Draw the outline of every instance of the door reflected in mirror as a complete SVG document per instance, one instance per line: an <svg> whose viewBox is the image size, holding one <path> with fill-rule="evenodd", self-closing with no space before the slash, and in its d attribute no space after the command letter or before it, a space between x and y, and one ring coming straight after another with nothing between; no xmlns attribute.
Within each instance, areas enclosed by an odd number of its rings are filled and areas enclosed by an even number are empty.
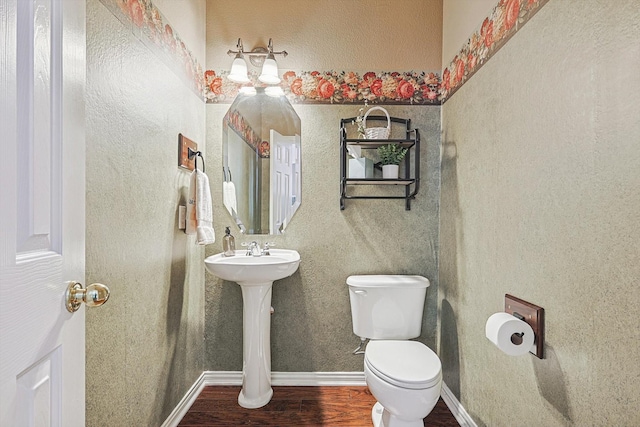
<svg viewBox="0 0 640 427"><path fill-rule="evenodd" d="M245 234L282 234L288 225L301 203L301 121L292 106L284 95L265 93L264 88L257 87L254 93L239 93L223 119L223 203L241 232Z"/></svg>

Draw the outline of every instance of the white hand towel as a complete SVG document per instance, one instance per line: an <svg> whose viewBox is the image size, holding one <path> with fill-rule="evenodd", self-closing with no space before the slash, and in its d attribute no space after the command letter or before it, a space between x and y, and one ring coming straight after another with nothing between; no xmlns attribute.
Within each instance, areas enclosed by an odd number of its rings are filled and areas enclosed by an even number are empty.
<svg viewBox="0 0 640 427"><path fill-rule="evenodd" d="M234 183L230 181L226 182L223 182L223 201L228 210L233 213L237 213L237 206L236 191Z"/></svg>
<svg viewBox="0 0 640 427"><path fill-rule="evenodd" d="M215 233L213 227L213 212L209 182L206 174L195 169L191 174L187 209L187 215L186 234L196 234L196 244L203 245L215 243Z"/></svg>

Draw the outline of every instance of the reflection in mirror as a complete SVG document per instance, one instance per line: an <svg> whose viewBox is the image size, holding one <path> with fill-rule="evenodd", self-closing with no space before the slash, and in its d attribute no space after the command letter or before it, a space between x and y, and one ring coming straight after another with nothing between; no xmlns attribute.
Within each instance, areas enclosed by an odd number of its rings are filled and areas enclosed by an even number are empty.
<svg viewBox="0 0 640 427"><path fill-rule="evenodd" d="M223 119L223 203L243 234L282 234L301 203L301 121L286 97L281 94L266 94L264 88L257 87L255 91L239 93Z"/></svg>

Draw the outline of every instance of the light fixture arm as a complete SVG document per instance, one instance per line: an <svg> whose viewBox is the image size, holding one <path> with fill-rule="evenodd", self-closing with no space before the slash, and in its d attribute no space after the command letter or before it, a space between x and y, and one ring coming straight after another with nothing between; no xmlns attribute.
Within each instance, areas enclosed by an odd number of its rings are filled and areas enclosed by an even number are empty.
<svg viewBox="0 0 640 427"><path fill-rule="evenodd" d="M256 57L262 59L262 63L266 57L270 54L277 55L281 55L285 58L288 54L285 50L279 52L273 51L273 43L271 37L269 40L268 47L255 47L251 52L244 51L243 45L241 40L239 37L237 45L237 50L228 50L227 54L230 56L234 56L238 54L245 55L249 56L249 58Z"/></svg>

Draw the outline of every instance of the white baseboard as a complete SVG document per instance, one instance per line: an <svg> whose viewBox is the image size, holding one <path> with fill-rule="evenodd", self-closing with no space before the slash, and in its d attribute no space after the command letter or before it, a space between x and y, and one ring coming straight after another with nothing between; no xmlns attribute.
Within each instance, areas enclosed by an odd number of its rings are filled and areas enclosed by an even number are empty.
<svg viewBox="0 0 640 427"><path fill-rule="evenodd" d="M242 371L204 371L202 375L205 379L205 386L227 385L238 386L242 385Z"/></svg>
<svg viewBox="0 0 640 427"><path fill-rule="evenodd" d="M205 371L200 376L187 392L168 417L162 425L161 427L177 427L179 423L186 414L206 385L205 380Z"/></svg>
<svg viewBox="0 0 640 427"><path fill-rule="evenodd" d="M365 386L364 372L271 372L271 384L274 386ZM234 385L238 386L242 384L242 372L236 371L205 371L203 374L206 386L223 385Z"/></svg>
<svg viewBox="0 0 640 427"><path fill-rule="evenodd" d="M275 386L366 386L364 372L272 372L272 384Z"/></svg>
<svg viewBox="0 0 640 427"><path fill-rule="evenodd" d="M271 372L271 380L273 386L365 386L364 372ZM193 404L205 386L226 385L233 385L238 386L242 385L242 372L238 371L204 371L194 384L187 392L183 398L162 425L162 427L177 427L179 423Z"/></svg>
<svg viewBox="0 0 640 427"><path fill-rule="evenodd" d="M477 426L471 417L466 411L462 405L456 397L444 382L442 384L441 396L443 400L461 427L477 427Z"/></svg>

